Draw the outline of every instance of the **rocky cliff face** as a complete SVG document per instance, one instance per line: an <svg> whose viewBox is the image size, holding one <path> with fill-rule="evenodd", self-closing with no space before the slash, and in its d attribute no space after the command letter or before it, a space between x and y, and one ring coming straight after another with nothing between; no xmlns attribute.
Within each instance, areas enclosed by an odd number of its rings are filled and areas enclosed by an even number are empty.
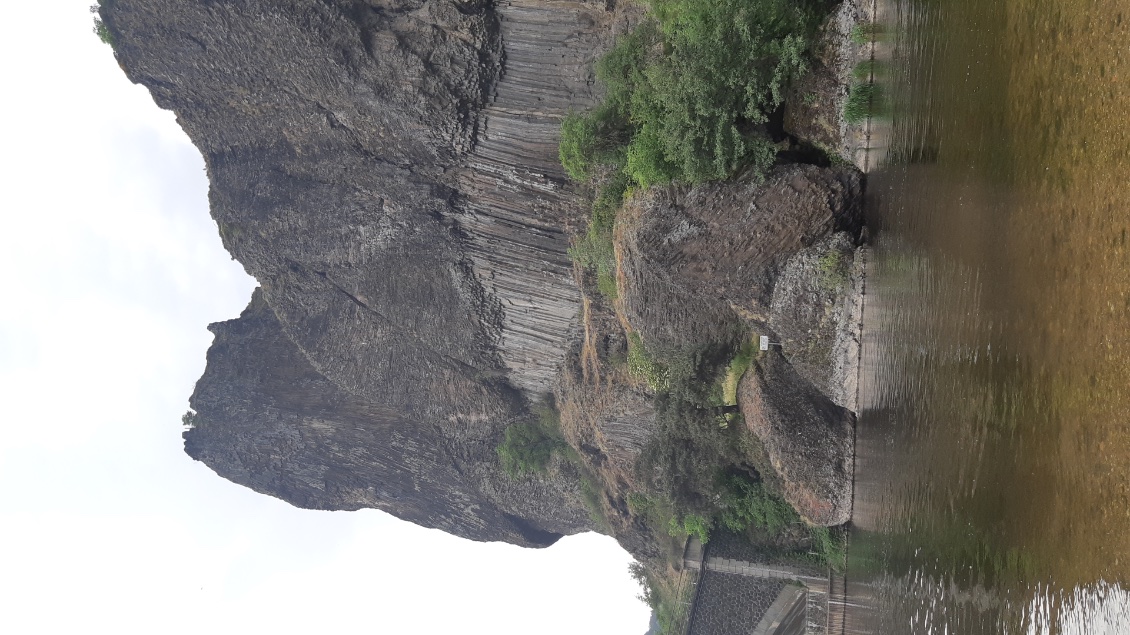
<svg viewBox="0 0 1130 635"><path fill-rule="evenodd" d="M193 401L202 425L186 434L186 449L227 477L306 507L349 509L368 505L470 538L545 544L556 534L582 531L590 524L566 472L546 479L540 495L497 474L494 450L505 426L528 416L528 403L548 390L575 333L580 298L567 254L566 226L582 215L581 202L556 165L556 136L561 116L593 102L592 62L627 18L602 2L442 0L231 1L104 0L102 18L115 36L115 52L128 77L148 87L158 105L171 110L206 159L212 212L227 248L263 286L245 317L216 327L217 343ZM298 369L307 388L298 396L284 379L254 385L234 380L246 364L265 377L277 366ZM247 352L270 339L272 352Z"/></svg>
<svg viewBox="0 0 1130 635"><path fill-rule="evenodd" d="M761 476L779 483L787 500L812 524L837 525L850 519L854 414L843 406L854 407L854 377L858 348L862 273L856 263L854 242L847 231L859 225L860 179L856 170L787 164L772 169L763 181L746 177L731 182L653 191L631 204L618 227L618 250L622 311L653 353L733 348L739 336L751 331L785 344L758 359L740 383L737 400L748 427L763 444L772 473Z"/></svg>
<svg viewBox="0 0 1130 635"><path fill-rule="evenodd" d="M514 480L501 473L494 461L483 461L499 441L492 435L454 435L437 421L418 420L345 391L321 375L285 334L261 291L256 291L247 309L238 319L212 325L215 340L209 351L207 368L191 398L195 426L184 434L186 452L230 480L304 508L325 509L379 508L418 524L477 540L500 540L528 546L545 546L561 535L585 530L590 522L573 489L560 487L571 480L558 475Z"/></svg>
<svg viewBox="0 0 1130 635"><path fill-rule="evenodd" d="M107 23L119 34L118 57L131 78L149 87L158 104L171 110L205 157L211 184L210 205L228 249L263 286L264 296L289 336L320 373L349 392L413 416L449 419L460 426L512 412L512 398L503 382L482 379L505 374L495 344L500 337L502 307L484 291L461 244L453 177L447 174L475 143L481 110L500 71L502 53L497 16L484 5L442 2L330 3L306 1L197 3L116 1Z"/></svg>
<svg viewBox="0 0 1130 635"><path fill-rule="evenodd" d="M656 419L647 391L600 368L598 358L623 353L623 333L596 327L567 253L568 231L584 226L585 202L558 166L557 137L562 116L591 106L597 97L592 62L640 17L640 9L603 0L201 0L101 0L101 17L115 37L115 52L128 77L148 87L158 105L171 110L206 159L212 212L226 247L262 285L238 320L217 324L207 369L191 398L196 426L185 433L185 450L228 479L303 507L329 509L379 508L411 521L477 540L503 540L536 547L595 525L581 497L578 467L558 459L545 475L514 480L500 473L495 450L507 426L530 418L530 403L553 391L563 407L567 438L606 487L597 505L624 519L633 463L647 443ZM602 320L615 327L624 315L652 342L694 346L698 338L734 337L748 321L767 319L775 278L789 257L831 229L850 223L860 182L852 171L789 165L775 170L766 186L747 181L657 192L621 237L623 313L605 307ZM637 552L649 548L631 536L620 538Z"/></svg>

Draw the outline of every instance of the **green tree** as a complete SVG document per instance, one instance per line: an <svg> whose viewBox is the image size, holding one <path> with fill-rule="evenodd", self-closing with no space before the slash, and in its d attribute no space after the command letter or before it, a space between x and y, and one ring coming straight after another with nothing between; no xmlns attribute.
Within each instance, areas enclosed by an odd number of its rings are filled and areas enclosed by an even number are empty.
<svg viewBox="0 0 1130 635"><path fill-rule="evenodd" d="M103 42L113 47L116 45L115 37L110 29L103 20L101 12L104 7L108 9L114 0L99 0L98 4L90 6L90 11L93 15L93 33Z"/></svg>
<svg viewBox="0 0 1130 635"><path fill-rule="evenodd" d="M517 423L505 428L503 441L495 448L504 472L513 477L518 477L522 475L544 472L555 452L570 452L569 448L560 429L559 415L551 399L547 399L533 407L536 420Z"/></svg>

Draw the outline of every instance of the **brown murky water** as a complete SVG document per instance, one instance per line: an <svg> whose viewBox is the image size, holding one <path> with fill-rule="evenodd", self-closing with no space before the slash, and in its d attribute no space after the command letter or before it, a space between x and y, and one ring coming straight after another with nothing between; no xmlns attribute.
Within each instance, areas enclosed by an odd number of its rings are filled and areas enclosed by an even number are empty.
<svg viewBox="0 0 1130 635"><path fill-rule="evenodd" d="M849 574L849 592L865 607L849 618L850 632L909 633L1130 633L1130 423L1130 1L1012 0L893 0L880 11L888 28L879 47L888 112L885 148L872 155L868 213L876 248L868 282L853 538Z"/></svg>

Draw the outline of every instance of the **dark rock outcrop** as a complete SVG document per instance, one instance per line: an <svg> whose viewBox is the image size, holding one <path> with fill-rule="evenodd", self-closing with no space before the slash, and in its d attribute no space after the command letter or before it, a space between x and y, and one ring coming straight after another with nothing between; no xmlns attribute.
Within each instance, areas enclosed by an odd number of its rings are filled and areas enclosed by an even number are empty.
<svg viewBox="0 0 1130 635"><path fill-rule="evenodd" d="M481 111L501 69L502 50L497 15L485 4L422 1L386 2L197 2L116 0L106 22L119 35L116 54L131 79L148 86L157 104L177 112L178 120L205 158L211 185L210 204L227 248L260 283L285 332L322 375L349 392L412 417L447 419L464 427L483 417L508 416L513 400L503 382L482 379L506 373L497 350L503 312L498 299L487 295L461 245L453 178L447 174L475 144Z"/></svg>
<svg viewBox="0 0 1130 635"><path fill-rule="evenodd" d="M240 318L210 326L216 338L208 354L207 370L197 384L189 404L195 409L194 427L184 433L186 452L229 480L308 509L341 509L378 508L415 523L476 540L500 540L528 546L542 546L553 543L559 536L589 529L590 521L568 478L539 477L511 480L491 461L482 460L498 444L500 429L483 429L479 438L455 437L439 421L417 420L344 391L315 370L285 333L259 290Z"/></svg>
<svg viewBox="0 0 1130 635"><path fill-rule="evenodd" d="M226 247L261 284L262 290L243 319L215 326L217 341L193 401L199 426L186 434L186 450L226 477L304 507L327 509L377 508L469 538L535 545L591 525L575 490L577 477L565 465L537 483L514 482L499 475L495 448L506 426L529 416L529 403L552 389L555 373L576 337L580 298L568 256L566 228L584 215L583 203L558 166L556 141L561 117L596 101L592 62L640 11L571 0L306 0L194 2L171 0L103 1L100 17L114 36L116 56L130 79L146 86L159 106L171 110L204 157L210 181L210 206ZM242 381L248 374L270 380Z"/></svg>
<svg viewBox="0 0 1130 635"><path fill-rule="evenodd" d="M781 483L786 500L810 523L828 526L842 524L850 519L852 498L854 413L834 403L794 369L777 349L772 348L757 359L741 381L738 390L738 401L746 423L762 442Z"/></svg>
<svg viewBox="0 0 1130 635"><path fill-rule="evenodd" d="M860 183L857 170L842 168L820 168L809 165L789 165L773 168L762 183L748 175L733 182L706 184L687 189L669 188L653 191L631 205L620 228L619 250L623 309L630 323L639 330L646 343L660 350L731 341L739 332L743 320L767 323L775 280L788 258L834 230L852 227L858 222Z"/></svg>

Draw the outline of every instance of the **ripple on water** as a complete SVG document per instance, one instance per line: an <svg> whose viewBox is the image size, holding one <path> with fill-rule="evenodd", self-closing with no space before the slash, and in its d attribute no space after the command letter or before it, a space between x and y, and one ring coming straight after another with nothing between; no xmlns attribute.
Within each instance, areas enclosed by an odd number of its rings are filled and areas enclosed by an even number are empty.
<svg viewBox="0 0 1130 635"><path fill-rule="evenodd" d="M891 110L886 164L870 175L868 210L876 241L865 315L851 571L852 593L875 608L856 617L856 630L892 633L1130 633L1126 588L1130 579L1130 259L1125 237L1130 229L1130 89L1129 12L1114 1L1008 0L1003 3L903 1L885 5Z"/></svg>

